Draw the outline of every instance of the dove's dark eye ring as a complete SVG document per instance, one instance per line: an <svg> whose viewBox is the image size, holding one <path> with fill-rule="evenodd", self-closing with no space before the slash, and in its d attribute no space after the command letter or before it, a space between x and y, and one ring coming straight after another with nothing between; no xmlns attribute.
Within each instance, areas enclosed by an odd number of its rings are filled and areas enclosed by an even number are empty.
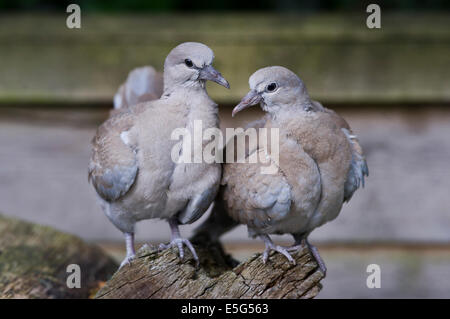
<svg viewBox="0 0 450 319"><path fill-rule="evenodd" d="M189 59L185 59L184 61L186 66L190 67L189 68L193 67L193 62Z"/></svg>
<svg viewBox="0 0 450 319"><path fill-rule="evenodd" d="M269 92L272 92L276 90L277 86L277 84L275 83L271 83L267 86L266 90Z"/></svg>

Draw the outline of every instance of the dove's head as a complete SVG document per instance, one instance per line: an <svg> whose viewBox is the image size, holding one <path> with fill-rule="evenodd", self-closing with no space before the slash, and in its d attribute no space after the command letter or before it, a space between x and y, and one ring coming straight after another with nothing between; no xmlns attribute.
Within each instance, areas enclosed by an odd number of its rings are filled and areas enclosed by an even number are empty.
<svg viewBox="0 0 450 319"><path fill-rule="evenodd" d="M293 107L309 102L309 96L305 86L301 79L294 73L286 68L279 66L273 66L260 69L250 76L249 83L250 91L233 110L233 116L238 112L253 105L260 104L262 109L267 112L274 114L281 110L288 110Z"/></svg>
<svg viewBox="0 0 450 319"><path fill-rule="evenodd" d="M164 68L164 91L180 87L204 87L205 82L208 80L215 82L229 89L229 85L228 83L219 72L212 67L212 63L214 59L214 53L209 47L203 44L194 42L185 42L172 49L165 61Z"/></svg>

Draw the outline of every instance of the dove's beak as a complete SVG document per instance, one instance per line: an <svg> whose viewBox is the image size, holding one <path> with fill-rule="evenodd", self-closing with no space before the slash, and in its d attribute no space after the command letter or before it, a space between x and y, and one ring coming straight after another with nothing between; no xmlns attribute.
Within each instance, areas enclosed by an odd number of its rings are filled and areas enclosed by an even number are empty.
<svg viewBox="0 0 450 319"><path fill-rule="evenodd" d="M210 65L207 65L200 70L199 79L212 81L217 83L229 89L230 89L230 86L227 80L222 76L220 72L219 72Z"/></svg>
<svg viewBox="0 0 450 319"><path fill-rule="evenodd" d="M247 95L243 97L239 104L233 109L232 113L232 117L234 117L236 113L237 113L249 107L260 103L262 99L262 96L255 90L251 90L251 91L247 93Z"/></svg>

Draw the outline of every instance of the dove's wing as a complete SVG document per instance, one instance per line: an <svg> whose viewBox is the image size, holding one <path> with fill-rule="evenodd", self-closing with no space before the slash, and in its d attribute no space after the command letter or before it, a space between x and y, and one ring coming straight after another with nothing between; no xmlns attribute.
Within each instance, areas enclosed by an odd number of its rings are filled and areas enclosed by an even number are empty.
<svg viewBox="0 0 450 319"><path fill-rule="evenodd" d="M135 180L138 170L138 165L136 155L136 147L133 143L132 133L131 129L134 122L135 115L130 112L124 112L110 118L99 127L95 136L92 141L92 153L89 166L88 177L99 195L105 200L110 202L116 200L128 192Z"/></svg>
<svg viewBox="0 0 450 319"><path fill-rule="evenodd" d="M349 201L354 193L360 186L364 187L365 183L364 177L369 175L368 167L365 159L360 145L356 135L352 134L351 130L342 127L342 130L346 136L351 146L352 153L352 157L350 169L347 176L344 187L344 201L347 202Z"/></svg>
<svg viewBox="0 0 450 319"><path fill-rule="evenodd" d="M356 135L352 131L348 123L340 116L332 110L328 109L324 107L317 101L313 101L314 104L322 107L324 111L332 115L337 126L340 127L346 136L349 143L350 143L352 156L350 168L345 182L344 189L344 201L347 202L350 200L354 193L360 186L364 187L365 183L364 177L369 175L369 172L362 148Z"/></svg>
<svg viewBox="0 0 450 319"><path fill-rule="evenodd" d="M257 164L244 164L235 163L225 165L223 182L226 186L224 193L224 198L227 203L228 208L228 212L233 218L241 223L246 224L251 228L263 229L284 218L289 213L291 204L291 190L289 185L285 179L281 174L261 174L261 165Z"/></svg>
<svg viewBox="0 0 450 319"><path fill-rule="evenodd" d="M200 194L198 194L191 199L183 211L178 214L177 218L180 224L189 224L194 222L200 218L208 209L211 204L215 198L217 194L219 186L219 183L213 187L207 189Z"/></svg>

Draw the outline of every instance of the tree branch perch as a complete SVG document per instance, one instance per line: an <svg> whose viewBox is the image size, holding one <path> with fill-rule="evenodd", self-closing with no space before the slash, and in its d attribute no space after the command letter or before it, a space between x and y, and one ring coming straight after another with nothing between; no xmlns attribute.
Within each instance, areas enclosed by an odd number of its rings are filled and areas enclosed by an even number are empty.
<svg viewBox="0 0 450 319"><path fill-rule="evenodd" d="M260 254L254 255L244 262L238 264L229 256L225 254L221 245L217 242L205 244L197 244L196 249L200 259L200 267L196 269L192 256L188 253L183 262L179 259L177 250L171 248L159 253L155 247L144 246L138 251L136 259L118 271L97 294L95 298L187 298L191 299L212 298L236 298L240 299L255 298L314 298L322 288L320 281L324 276L306 247L292 255L296 262L295 266L288 263L285 257L277 253L272 253L267 264L263 264Z"/></svg>

